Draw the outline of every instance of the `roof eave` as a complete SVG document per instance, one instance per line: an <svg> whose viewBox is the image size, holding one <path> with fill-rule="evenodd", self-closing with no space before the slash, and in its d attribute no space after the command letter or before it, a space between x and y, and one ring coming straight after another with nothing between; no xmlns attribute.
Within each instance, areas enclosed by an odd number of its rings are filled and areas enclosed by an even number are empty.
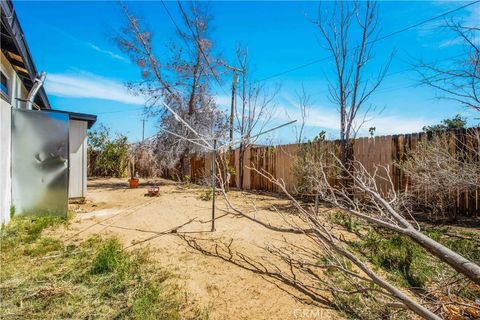
<svg viewBox="0 0 480 320"><path fill-rule="evenodd" d="M87 122L87 126L89 130L95 123L97 119L97 116L92 114L80 113L67 111L61 110L47 109L49 110L42 110L44 111L61 113L69 115L69 119L72 120L76 120L83 121Z"/></svg>
<svg viewBox="0 0 480 320"><path fill-rule="evenodd" d="M30 51L26 42L24 34L12 4L11 0L4 1L0 1L1 13L1 18L7 30L6 30L10 35L21 57L28 72L29 80L34 83L38 73L32 58ZM49 101L43 86L42 86L38 92L35 100L42 109L51 109Z"/></svg>

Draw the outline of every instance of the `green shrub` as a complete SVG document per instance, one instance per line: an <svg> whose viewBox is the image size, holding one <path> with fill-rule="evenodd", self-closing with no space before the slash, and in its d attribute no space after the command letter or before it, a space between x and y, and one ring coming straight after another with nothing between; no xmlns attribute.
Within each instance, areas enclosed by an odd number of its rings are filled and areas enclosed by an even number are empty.
<svg viewBox="0 0 480 320"><path fill-rule="evenodd" d="M332 215L330 217L332 221L332 222L342 226L347 230L354 233L358 233L360 229L360 225L358 220L356 218L349 214L341 211L337 211Z"/></svg>
<svg viewBox="0 0 480 320"><path fill-rule="evenodd" d="M431 278L435 271L431 264L431 260L426 251L408 237L394 234L380 233L372 229L367 234L361 241L355 243L354 246L360 250L373 264L389 272L397 280L411 287L424 287L427 281Z"/></svg>
<svg viewBox="0 0 480 320"><path fill-rule="evenodd" d="M210 186L209 188L205 189L199 196L200 199L204 201L208 201L212 200L213 194L213 190Z"/></svg>
<svg viewBox="0 0 480 320"><path fill-rule="evenodd" d="M315 194L317 187L317 179L320 179L324 173L321 166L318 164L322 164L326 175L331 179L339 179L340 171L332 154L333 153L338 154L338 145L331 141L327 141L326 138L325 131L322 131L313 139L299 145L299 149L293 159L292 172L296 179L296 189L299 194L304 195L310 195Z"/></svg>
<svg viewBox="0 0 480 320"><path fill-rule="evenodd" d="M97 254L93 261L92 272L94 274L108 273L125 269L126 268L127 260L122 248L119 242L115 239L108 239L103 246L99 249Z"/></svg>
<svg viewBox="0 0 480 320"><path fill-rule="evenodd" d="M128 158L129 146L127 137L125 135L119 134L112 138L108 127L101 125L95 130L90 130L88 133L88 176L98 176L121 177L125 176L126 171L128 164Z"/></svg>

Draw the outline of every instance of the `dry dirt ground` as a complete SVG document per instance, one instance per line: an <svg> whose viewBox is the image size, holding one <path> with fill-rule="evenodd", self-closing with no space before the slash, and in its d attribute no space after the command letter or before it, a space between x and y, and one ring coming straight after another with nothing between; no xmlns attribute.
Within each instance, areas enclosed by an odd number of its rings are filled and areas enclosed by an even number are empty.
<svg viewBox="0 0 480 320"><path fill-rule="evenodd" d="M216 220L216 232L210 232L211 202L201 200L199 196L203 190L198 187L188 187L163 180L142 181L138 189L128 189L126 179L94 179L89 181L87 204L71 205L71 209L77 213L72 224L65 230L59 231L65 241L81 241L95 234L110 235L118 237L129 250L137 247L149 246L160 265L177 274L180 283L195 304L208 310L211 319L339 319L340 315L328 307L320 305L312 305L298 299L304 297L290 287L268 276L248 270L249 265L240 266L215 256L208 256L191 247L180 235L200 239L208 246L219 241L230 243L234 249L248 256L268 263L269 255L261 248L268 244L280 244L283 240L281 234L271 231L247 219L226 215ZM256 203L256 216L272 223L281 222L281 218L271 205L288 210L288 201L266 195L248 194L233 191L229 193L232 203L252 212L252 203ZM146 185L160 184L160 197L145 197ZM217 202L217 217L225 214L226 205L220 196ZM297 235L288 235L287 240L297 244L304 240ZM193 219L194 221L178 229L176 233L169 232Z"/></svg>

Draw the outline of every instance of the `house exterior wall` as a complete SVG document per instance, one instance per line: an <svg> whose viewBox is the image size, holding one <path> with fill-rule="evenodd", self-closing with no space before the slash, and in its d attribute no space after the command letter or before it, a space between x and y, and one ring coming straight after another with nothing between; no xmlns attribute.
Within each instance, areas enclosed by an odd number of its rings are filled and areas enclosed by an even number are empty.
<svg viewBox="0 0 480 320"><path fill-rule="evenodd" d="M0 96L0 224L6 224L10 219L11 197L11 108L21 108L23 102L16 99L27 99L28 93L20 79L11 65L6 58L3 53L0 53L0 70L4 73L7 78L7 84L9 97Z"/></svg>
<svg viewBox="0 0 480 320"><path fill-rule="evenodd" d="M0 53L0 69L6 76L8 80L8 88L10 93L10 97L7 102L14 108L20 108L25 106L25 102L16 99L18 98L20 99L27 100L28 92L12 66L3 53ZM5 99L2 100L6 101Z"/></svg>
<svg viewBox="0 0 480 320"><path fill-rule="evenodd" d="M11 195L11 106L4 99L0 98L0 224L6 224L10 219Z"/></svg>
<svg viewBox="0 0 480 320"><path fill-rule="evenodd" d="M70 156L69 163L69 198L83 198L86 196L87 184L87 121L70 120L69 137L69 149L70 147L69 156Z"/></svg>

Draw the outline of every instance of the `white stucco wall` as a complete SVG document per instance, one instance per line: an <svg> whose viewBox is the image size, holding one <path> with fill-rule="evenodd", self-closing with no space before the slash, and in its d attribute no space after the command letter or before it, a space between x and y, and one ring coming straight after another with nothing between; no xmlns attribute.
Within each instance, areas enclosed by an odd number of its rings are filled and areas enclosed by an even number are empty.
<svg viewBox="0 0 480 320"><path fill-rule="evenodd" d="M69 162L69 198L82 198L86 196L87 184L87 121L70 120L69 135L69 153L70 157Z"/></svg>
<svg viewBox="0 0 480 320"><path fill-rule="evenodd" d="M11 193L11 106L4 99L0 98L0 223L3 224L7 223L10 219Z"/></svg>
<svg viewBox="0 0 480 320"><path fill-rule="evenodd" d="M26 99L28 94L26 89L10 63L8 61L4 54L0 52L0 69L6 76L8 80L8 89L10 96L7 101L4 97L0 97L0 223L5 224L10 220L11 194L11 107L21 107L24 103L16 99L17 98Z"/></svg>

